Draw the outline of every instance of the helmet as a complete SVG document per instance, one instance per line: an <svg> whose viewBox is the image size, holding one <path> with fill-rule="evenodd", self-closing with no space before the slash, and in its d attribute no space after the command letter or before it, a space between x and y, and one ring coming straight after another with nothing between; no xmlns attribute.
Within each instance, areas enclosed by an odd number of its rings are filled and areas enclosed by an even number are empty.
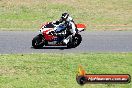
<svg viewBox="0 0 132 88"><path fill-rule="evenodd" d="M65 20L68 18L69 14L67 13L63 13L61 17L64 21Z"/></svg>

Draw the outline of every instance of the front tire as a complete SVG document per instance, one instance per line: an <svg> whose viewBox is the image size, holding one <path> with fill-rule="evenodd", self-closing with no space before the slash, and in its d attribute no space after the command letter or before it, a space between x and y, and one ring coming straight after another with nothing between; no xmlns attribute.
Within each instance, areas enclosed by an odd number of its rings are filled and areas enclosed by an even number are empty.
<svg viewBox="0 0 132 88"><path fill-rule="evenodd" d="M36 49L42 48L44 45L44 41L42 37L42 35L38 35L34 37L32 41L32 46Z"/></svg>

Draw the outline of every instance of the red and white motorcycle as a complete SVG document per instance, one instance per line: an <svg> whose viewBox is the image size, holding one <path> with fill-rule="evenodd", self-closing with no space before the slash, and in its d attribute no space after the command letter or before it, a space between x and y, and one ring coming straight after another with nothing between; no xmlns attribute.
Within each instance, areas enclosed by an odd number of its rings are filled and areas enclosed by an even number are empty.
<svg viewBox="0 0 132 88"><path fill-rule="evenodd" d="M44 46L67 46L67 48L74 48L76 47L81 43L82 39L81 35L79 34L80 32L85 30L86 26L83 24L76 24L76 33L74 37L68 38L67 38L70 34L71 32L68 30L67 29L63 24L56 25L51 22L46 22L48 23L43 24L40 29L39 32L41 33L39 34L33 38L32 42L32 46L36 49L41 48ZM53 32L56 30L60 30L61 28L61 32L57 33L57 36L56 33ZM63 40L66 39L67 39L68 43L66 44L64 44Z"/></svg>

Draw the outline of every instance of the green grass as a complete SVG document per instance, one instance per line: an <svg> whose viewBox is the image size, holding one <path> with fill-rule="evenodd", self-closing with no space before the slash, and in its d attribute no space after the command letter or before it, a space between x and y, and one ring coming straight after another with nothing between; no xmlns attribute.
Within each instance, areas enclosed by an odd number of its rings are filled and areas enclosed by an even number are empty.
<svg viewBox="0 0 132 88"><path fill-rule="evenodd" d="M52 21L58 19L62 13L66 11L66 12L70 13L77 23L84 23L87 25L87 29L90 30L112 30L110 29L119 30L131 30L132 28L132 4L132 0L68 0L70 1L64 0L0 0L0 30L37 30L39 27L43 22Z"/></svg>
<svg viewBox="0 0 132 88"><path fill-rule="evenodd" d="M3 88L72 88L80 88L80 85L77 84L76 79L76 75L78 70L78 66L81 64L86 71L90 74L128 74L132 75L132 53L86 53L82 54L18 54L4 55L0 55L0 87ZM81 87L84 88L132 88L132 83L128 83L130 84L87 84Z"/></svg>

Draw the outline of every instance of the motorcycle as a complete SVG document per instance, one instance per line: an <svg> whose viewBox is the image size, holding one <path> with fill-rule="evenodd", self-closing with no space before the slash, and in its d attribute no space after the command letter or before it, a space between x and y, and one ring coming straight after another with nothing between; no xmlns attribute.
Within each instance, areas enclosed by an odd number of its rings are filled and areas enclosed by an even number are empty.
<svg viewBox="0 0 132 88"><path fill-rule="evenodd" d="M82 39L81 35L79 33L85 30L86 26L83 24L76 24L76 33L74 37L67 37L72 34L71 33L68 29L67 31L68 28L63 24L53 24L53 22L48 22L46 23L45 23L40 27L39 34L33 38L32 43L33 48L38 49L43 47L44 46L67 46L67 48L74 48L76 47L81 43ZM63 40L66 39L67 39L68 43L66 44L64 44Z"/></svg>

